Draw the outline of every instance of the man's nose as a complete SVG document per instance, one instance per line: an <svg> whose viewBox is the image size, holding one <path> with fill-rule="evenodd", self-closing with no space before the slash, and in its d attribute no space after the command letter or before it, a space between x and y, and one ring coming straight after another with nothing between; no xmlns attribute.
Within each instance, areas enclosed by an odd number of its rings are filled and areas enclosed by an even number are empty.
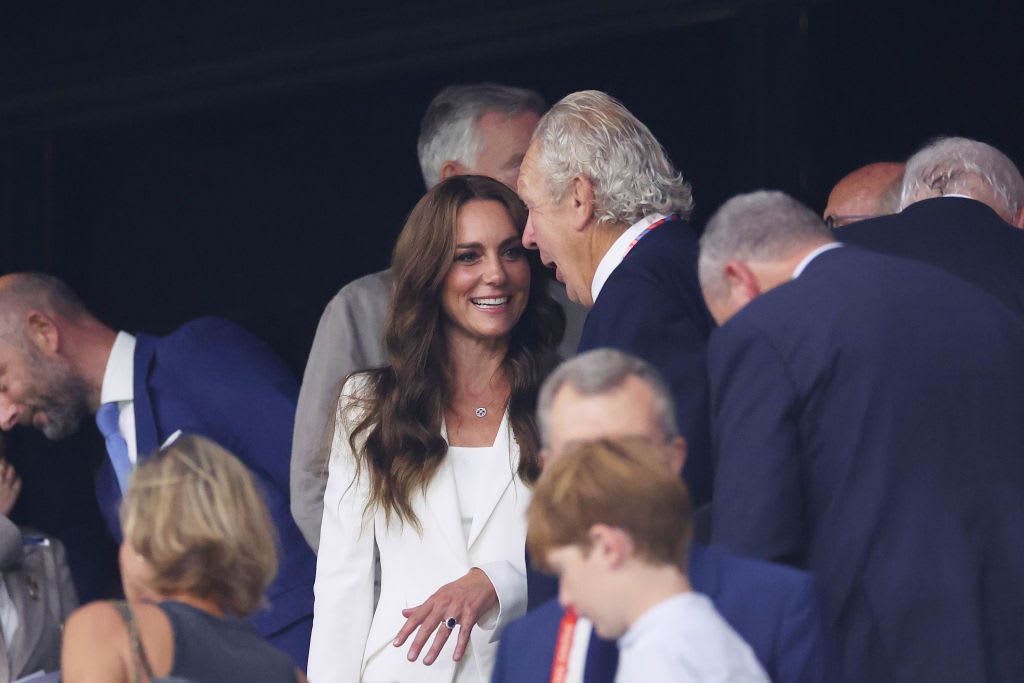
<svg viewBox="0 0 1024 683"><path fill-rule="evenodd" d="M522 237L522 243L525 248L534 250L538 249L535 237L535 232L532 225L532 220L528 218Z"/></svg>

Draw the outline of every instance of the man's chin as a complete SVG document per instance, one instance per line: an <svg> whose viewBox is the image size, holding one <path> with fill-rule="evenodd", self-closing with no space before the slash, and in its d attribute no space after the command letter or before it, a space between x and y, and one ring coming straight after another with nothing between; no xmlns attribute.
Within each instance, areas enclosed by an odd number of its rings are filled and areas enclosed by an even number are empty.
<svg viewBox="0 0 1024 683"><path fill-rule="evenodd" d="M49 415L42 413L34 417L32 424L38 430L49 440L61 440L68 437L77 431L81 422L80 418L73 418L69 416L65 418L51 419Z"/></svg>

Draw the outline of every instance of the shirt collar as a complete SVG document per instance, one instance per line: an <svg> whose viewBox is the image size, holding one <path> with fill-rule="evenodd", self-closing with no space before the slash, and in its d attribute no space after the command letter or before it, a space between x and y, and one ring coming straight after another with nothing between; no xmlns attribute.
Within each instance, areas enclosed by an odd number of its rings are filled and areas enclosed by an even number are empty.
<svg viewBox="0 0 1024 683"><path fill-rule="evenodd" d="M610 275L625 257L629 250L630 244L648 227L658 221L667 217L663 214L656 213L646 216L625 230L616 240L602 258L595 272L591 287L592 299L596 302L602 288Z"/></svg>
<svg viewBox="0 0 1024 683"><path fill-rule="evenodd" d="M109 355L101 387L101 404L113 402L132 401L134 397L134 355L136 344L135 337L123 331L118 333Z"/></svg>
<svg viewBox="0 0 1024 683"><path fill-rule="evenodd" d="M678 623L678 615L680 611L685 611L688 604L693 602L698 595L691 591L675 594L641 614L619 639L617 643L620 650L628 649L644 636L645 632L662 630L666 632L672 632Z"/></svg>
<svg viewBox="0 0 1024 683"><path fill-rule="evenodd" d="M804 257L794 270L792 275L792 279L798 278L810 263L819 255L827 251L843 246L841 242L831 242L820 246L809 253Z"/></svg>

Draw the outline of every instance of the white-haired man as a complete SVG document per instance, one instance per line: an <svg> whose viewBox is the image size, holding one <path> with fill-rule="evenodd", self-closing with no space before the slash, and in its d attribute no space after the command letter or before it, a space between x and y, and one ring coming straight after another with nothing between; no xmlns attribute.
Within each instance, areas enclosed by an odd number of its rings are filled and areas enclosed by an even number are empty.
<svg viewBox="0 0 1024 683"><path fill-rule="evenodd" d="M293 517L314 551L318 549L328 458L340 385L351 372L384 364L383 331L392 284L390 269L362 277L343 287L327 305L321 317L304 373L296 415L291 462L291 504ZM436 95L424 114L418 144L419 162L427 189L454 175L476 174L490 176L514 188L530 137L545 108L543 98L534 91L499 84L487 83L446 87ZM560 350L563 355L573 354L582 329L585 310L567 300L563 287L551 286L551 295L562 304L566 317L566 330Z"/></svg>
<svg viewBox="0 0 1024 683"><path fill-rule="evenodd" d="M879 251L932 263L987 290L1020 315L1024 316L1024 230L1018 229L1024 226L1024 178L1011 160L994 147L979 141L956 137L939 139L927 145L908 160L902 184L900 213L850 225L836 231L836 237L842 241Z"/></svg>
<svg viewBox="0 0 1024 683"><path fill-rule="evenodd" d="M714 324L703 304L696 276L698 234L686 221L693 205L689 183L677 172L651 131L619 102L602 91L580 91L563 98L541 119L522 165L518 189L530 212L523 238L524 247L539 249L543 262L554 269L573 300L590 307L578 352L606 346L633 353L653 364L665 378L675 396L679 423L690 452L684 474L696 505L709 501L711 486L705 369L706 340Z"/></svg>
<svg viewBox="0 0 1024 683"><path fill-rule="evenodd" d="M837 243L816 214L780 192L759 192L732 198L712 218L701 240L700 279L709 306L721 325L711 337L708 360L717 456L711 540L736 552L810 569L818 578L825 610L839 639L845 681L919 682L1016 681L1024 677L1024 589L1019 578L1024 574L1024 393L1024 323L985 292L932 266Z"/></svg>

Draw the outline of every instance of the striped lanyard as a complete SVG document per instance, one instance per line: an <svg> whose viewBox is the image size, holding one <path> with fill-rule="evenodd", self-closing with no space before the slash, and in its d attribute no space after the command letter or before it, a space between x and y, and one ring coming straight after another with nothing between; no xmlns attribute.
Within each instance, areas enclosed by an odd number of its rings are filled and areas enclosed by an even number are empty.
<svg viewBox="0 0 1024 683"><path fill-rule="evenodd" d="M649 234L653 230L661 226L668 221L679 219L679 214L671 214L656 221L642 230L632 241L627 248L623 256L623 259L636 245L636 244Z"/></svg>
<svg viewBox="0 0 1024 683"><path fill-rule="evenodd" d="M563 683L567 682L570 655L572 648L577 620L577 614L573 608L569 607L565 611L560 623L552 665L550 683Z"/></svg>

